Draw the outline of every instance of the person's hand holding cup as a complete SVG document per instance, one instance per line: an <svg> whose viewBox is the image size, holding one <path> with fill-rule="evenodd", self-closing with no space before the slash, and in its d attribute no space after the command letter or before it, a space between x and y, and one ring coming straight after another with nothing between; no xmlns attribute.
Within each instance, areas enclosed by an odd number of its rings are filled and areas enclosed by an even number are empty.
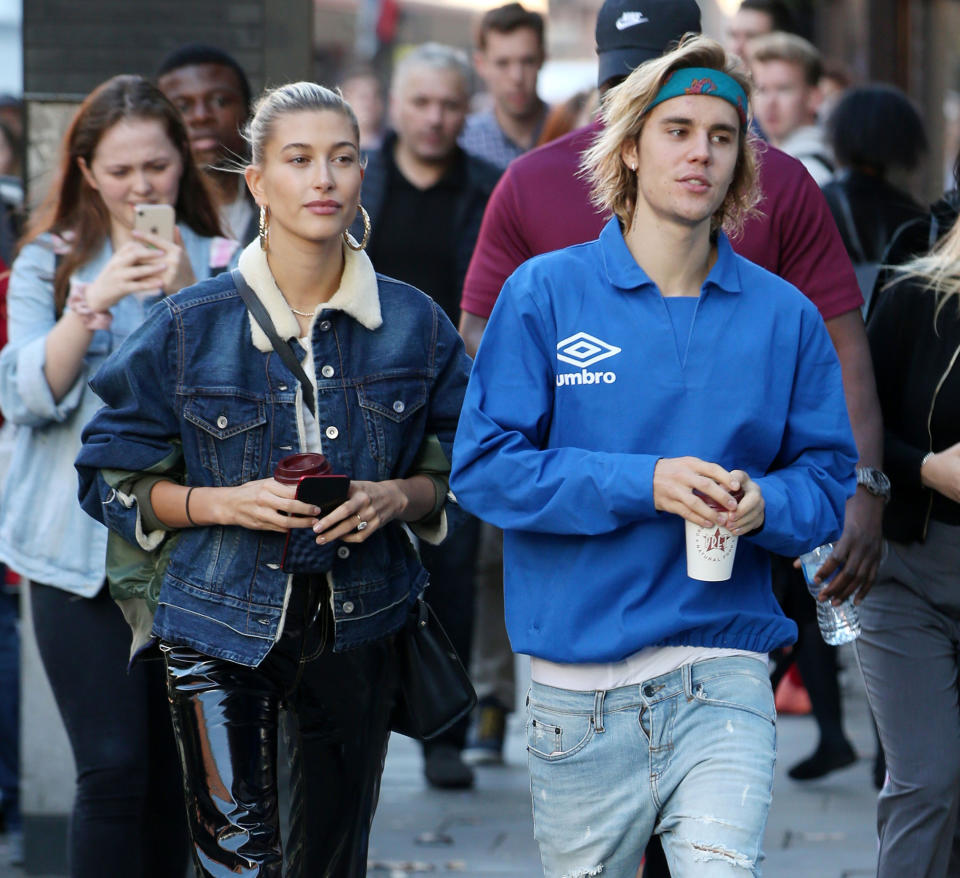
<svg viewBox="0 0 960 878"><path fill-rule="evenodd" d="M658 461L654 473L654 504L656 509L680 515L685 521L688 570L689 577L706 581L723 581L731 577L738 537L763 525L764 503L759 487L744 470L727 471L719 465L691 457L681 458L664 458Z"/></svg>
<svg viewBox="0 0 960 878"><path fill-rule="evenodd" d="M686 519L685 523L686 541L687 573L690 578L705 581L725 581L731 578L736 551L738 536L726 527L718 524L703 527ZM712 498L695 489L694 493L709 506L715 510L727 513L726 519L729 523L735 511L731 513ZM742 487L730 493L733 499L739 503L745 494Z"/></svg>

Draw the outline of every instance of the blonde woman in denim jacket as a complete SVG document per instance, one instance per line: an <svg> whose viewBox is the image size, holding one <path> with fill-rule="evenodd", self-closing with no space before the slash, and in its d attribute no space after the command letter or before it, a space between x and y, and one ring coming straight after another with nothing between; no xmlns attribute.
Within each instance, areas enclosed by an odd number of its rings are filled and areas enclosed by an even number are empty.
<svg viewBox="0 0 960 878"><path fill-rule="evenodd" d="M77 785L68 852L71 876L157 876L181 873L187 860L187 833L178 800L178 768L171 727L164 717L163 671L158 661L126 671L128 636L122 616L105 589L106 528L85 516L76 500L75 458L82 428L101 404L87 384L100 365L142 321L157 299L226 268L237 245L219 237L217 215L190 155L189 139L178 112L152 84L137 76L119 76L101 85L84 101L65 136L60 177L34 218L13 268L9 291L9 342L0 357L0 404L6 417L17 426L13 454L0 508L0 560L29 579L34 626L41 657L66 728L77 768ZM174 243L133 233L134 204L163 203L174 205L179 223Z"/></svg>
<svg viewBox="0 0 960 878"><path fill-rule="evenodd" d="M427 582L408 531L435 542L446 532L445 478L429 478L423 452L433 443L441 450L435 470L446 470L470 364L454 328L433 300L405 284L377 275L348 229L358 209L363 174L356 118L341 96L313 83L293 83L266 93L249 125L252 156L246 180L262 211L261 236L241 254L238 273L197 285L168 300L104 367L93 386L107 404L87 428L79 461L82 505L128 542L164 553L162 581L152 631L165 655L171 707L183 764L198 876L280 876L283 864L277 810L277 729L279 708L287 709L294 776L288 875L361 876L366 872L367 843L397 688L394 635ZM328 514L295 498L295 488L271 478L279 460L295 451L322 452L335 471L351 478L348 499ZM284 340L290 339L311 387L301 385L239 296L237 284L249 286ZM284 540L289 531L313 566L292 576L282 569ZM128 484L116 480L117 468L151 474ZM183 477L157 478L179 466ZM314 411L303 402L313 389Z"/></svg>

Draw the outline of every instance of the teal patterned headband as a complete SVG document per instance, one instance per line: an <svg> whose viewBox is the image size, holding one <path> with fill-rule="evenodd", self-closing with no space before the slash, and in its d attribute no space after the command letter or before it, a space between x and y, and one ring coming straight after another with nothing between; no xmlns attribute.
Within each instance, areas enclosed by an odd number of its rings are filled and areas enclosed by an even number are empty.
<svg viewBox="0 0 960 878"><path fill-rule="evenodd" d="M695 67L679 69L673 72L647 108L647 112L666 100L685 95L705 95L720 98L731 104L737 111L740 118L741 128L745 129L747 122L747 112L748 100L745 91L732 77L722 71L710 68Z"/></svg>

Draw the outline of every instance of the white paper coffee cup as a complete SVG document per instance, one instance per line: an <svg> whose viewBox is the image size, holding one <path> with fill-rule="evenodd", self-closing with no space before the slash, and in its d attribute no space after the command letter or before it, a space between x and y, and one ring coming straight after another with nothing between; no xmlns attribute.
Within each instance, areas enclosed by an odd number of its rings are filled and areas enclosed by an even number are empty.
<svg viewBox="0 0 960 878"><path fill-rule="evenodd" d="M686 539L687 574L690 578L703 581L724 581L731 578L738 538L725 528L718 525L707 527L701 527L689 521L685 521Z"/></svg>

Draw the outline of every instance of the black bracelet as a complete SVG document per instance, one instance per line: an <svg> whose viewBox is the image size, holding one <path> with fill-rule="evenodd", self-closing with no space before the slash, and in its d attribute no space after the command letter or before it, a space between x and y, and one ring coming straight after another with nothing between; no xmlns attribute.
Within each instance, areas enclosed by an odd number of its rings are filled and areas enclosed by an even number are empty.
<svg viewBox="0 0 960 878"><path fill-rule="evenodd" d="M191 494L196 486L193 486L188 489L185 499L185 511L186 517L191 526L197 527L198 526L191 516L189 507Z"/></svg>

